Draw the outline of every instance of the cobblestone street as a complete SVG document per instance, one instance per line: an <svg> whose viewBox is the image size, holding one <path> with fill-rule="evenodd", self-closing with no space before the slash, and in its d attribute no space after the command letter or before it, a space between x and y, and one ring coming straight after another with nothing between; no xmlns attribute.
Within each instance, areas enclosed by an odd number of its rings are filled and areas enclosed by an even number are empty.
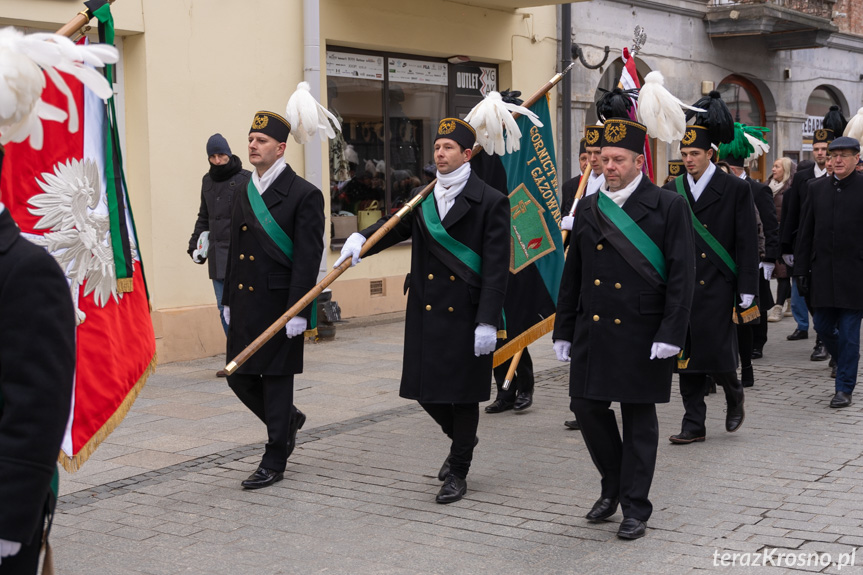
<svg viewBox="0 0 863 575"><path fill-rule="evenodd" d="M768 551L768 572L789 572L781 552L830 554L794 568L805 572L862 573L863 557L863 461L861 457L862 401L840 411L827 408L834 389L826 362L809 362L812 341L785 341L793 326L791 318L770 326L770 340L755 365L756 387L747 390L745 423L739 433L725 433L723 394L709 396L707 442L678 447L664 438L678 431L683 409L675 387L670 404L659 406L660 440L657 470L651 494L654 510L645 539L624 542L615 536L621 516L595 526L582 518L599 494L599 478L578 432L565 429L563 421L571 418L567 389L568 367L554 360L549 336L530 346L538 376L534 406L523 413L481 414L479 438L465 500L446 506L433 502L440 485L436 475L449 447L445 437L418 405L397 397L404 324L397 315L387 323L340 326L334 342L306 345L305 373L297 377L295 402L309 416L282 482L256 493L242 490L238 484L258 467L265 427L242 406L215 371L224 364L224 357L158 366L127 418L77 474L61 476L61 498L52 533L58 575L164 574L453 573L643 573L762 572L766 569L721 566L722 553ZM837 568L840 558L857 566Z"/></svg>

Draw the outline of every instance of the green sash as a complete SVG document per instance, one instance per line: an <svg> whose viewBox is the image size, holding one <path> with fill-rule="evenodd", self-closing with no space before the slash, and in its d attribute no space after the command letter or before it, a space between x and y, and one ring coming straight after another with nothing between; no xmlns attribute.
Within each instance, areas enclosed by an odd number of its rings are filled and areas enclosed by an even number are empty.
<svg viewBox="0 0 863 575"><path fill-rule="evenodd" d="M661 250L656 244L637 224L627 213L605 194L600 191L598 195L597 208L611 221L648 261L662 278L663 282L667 282L667 274L664 255Z"/></svg>
<svg viewBox="0 0 863 575"><path fill-rule="evenodd" d="M291 239L273 218L261 195L250 178L247 188L247 194L250 204L257 219L266 233L286 256L289 260L293 261L293 243ZM309 322L309 331L315 330L317 326L317 297L311 304L312 309L311 318Z"/></svg>
<svg viewBox="0 0 863 575"><path fill-rule="evenodd" d="M732 257L716 238L708 231L695 215L686 193L682 179L685 176L680 176L675 179L675 183L677 191L686 201L690 208L693 226L696 231L709 248L715 253L731 272L736 279L738 272L738 268Z"/></svg>
<svg viewBox="0 0 863 575"><path fill-rule="evenodd" d="M59 473L55 464L54 474L51 481L50 488L56 500L58 496L59 490ZM3 407L3 397L0 393L0 415L2 415Z"/></svg>

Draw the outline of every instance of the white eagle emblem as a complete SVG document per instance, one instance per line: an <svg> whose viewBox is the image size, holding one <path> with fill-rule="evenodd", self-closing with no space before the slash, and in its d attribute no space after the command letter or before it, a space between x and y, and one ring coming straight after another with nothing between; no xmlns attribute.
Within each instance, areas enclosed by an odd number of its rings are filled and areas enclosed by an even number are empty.
<svg viewBox="0 0 863 575"><path fill-rule="evenodd" d="M70 159L55 166L54 173L41 173L44 181L36 180L44 193L32 196L28 202L36 208L30 208L31 213L41 217L35 228L52 230L33 239L34 243L45 247L55 257L71 283L70 287L76 306L77 324L82 323L87 315L78 308L76 295L78 288L86 282L84 297L93 294L94 302L103 308L112 296L118 302L113 251L109 242L110 222L106 201L101 191L101 179L99 169L95 161Z"/></svg>

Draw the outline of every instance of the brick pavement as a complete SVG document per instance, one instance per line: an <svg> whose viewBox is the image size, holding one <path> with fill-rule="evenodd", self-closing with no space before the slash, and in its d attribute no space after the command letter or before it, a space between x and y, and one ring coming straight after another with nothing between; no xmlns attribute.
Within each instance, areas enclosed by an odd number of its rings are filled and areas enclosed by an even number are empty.
<svg viewBox="0 0 863 575"><path fill-rule="evenodd" d="M404 323L396 322L339 328L336 341L306 346L306 372L297 378L295 400L309 417L282 483L258 492L241 491L238 483L256 469L265 436L263 425L236 400L224 381L213 377L224 357L160 366L120 428L104 443L79 473L61 477L61 499L52 537L59 575L349 573L610 573L789 572L791 568L747 569L714 566L714 552L749 552L777 548L798 553L850 553L863 544L863 462L860 445L863 403L839 411L826 407L833 392L826 364L807 360L812 341L787 342L783 336L793 328L790 318L771 326L771 339L756 366L756 386L747 392L747 418L740 432L725 433L722 395L708 398L708 435L706 443L673 447L663 438L677 431L683 408L675 391L670 404L659 406L660 448L652 495L655 508L646 538L625 543L614 536L620 518L594 526L582 518L599 493L599 479L578 432L568 431L567 367L555 362L548 337L530 347L538 374L535 404L526 413L481 414L479 443L464 500L444 507L433 502L440 483L435 476L448 447L442 434L416 404L397 397ZM805 572L862 573L862 568L800 567ZM863 566L862 548L853 559Z"/></svg>

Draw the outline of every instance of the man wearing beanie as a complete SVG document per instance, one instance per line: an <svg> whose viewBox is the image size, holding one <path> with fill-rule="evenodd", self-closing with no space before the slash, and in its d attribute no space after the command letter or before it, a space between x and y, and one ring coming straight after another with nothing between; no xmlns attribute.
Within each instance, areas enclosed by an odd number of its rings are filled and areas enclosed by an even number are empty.
<svg viewBox="0 0 863 575"><path fill-rule="evenodd" d="M255 168L248 184L236 192L230 226L230 242L223 299L225 321L229 324L227 350L227 358L235 357L315 285L323 252L324 214L324 199L320 190L296 174L283 158L291 127L287 120L275 113L262 111L255 114L248 138L249 161ZM264 488L282 480L287 460L295 446L297 433L307 417L293 405L293 379L303 368L303 333L309 327L313 309L309 306L288 322L284 331L277 333L228 378L229 385L241 401L266 424L268 438L259 469L241 484L246 489Z"/></svg>
<svg viewBox="0 0 863 575"><path fill-rule="evenodd" d="M555 354L560 361L571 361L570 384L571 409L576 414L587 449L601 476L601 495L585 518L596 523L615 515L619 504L624 517L617 534L622 539L635 539L643 536L653 507L648 498L656 463L659 431L655 403L669 403L675 359L686 339L694 281L694 253L688 209L682 197L653 185L642 172L646 127L633 121L615 118L605 121L601 146L604 181L598 192L582 200L575 213L571 241L562 279L553 334ZM623 427L622 436L610 402L619 402Z"/></svg>
<svg viewBox="0 0 863 575"><path fill-rule="evenodd" d="M509 272L510 246L509 201L506 195L484 183L471 169L470 161L476 134L469 124L457 118L444 118L439 124L434 147L437 178L434 190L415 210L406 216L365 255L372 255L409 238L412 242L411 267L406 315L403 369L400 388L400 397L418 401L452 441L449 454L437 476L444 482L436 498L437 503L446 504L460 500L466 493L466 479L478 439L479 403L489 400L492 360L499 329L503 329L502 311ZM349 237L335 266L350 258L354 266L358 261L363 244L385 221L381 221Z"/></svg>
<svg viewBox="0 0 863 575"><path fill-rule="evenodd" d="M203 176L199 212L189 243L188 253L197 264L208 262L208 272L213 284L222 325L227 336L228 327L224 320L222 300L230 239L230 228L231 212L235 193L245 190L251 174L248 170L243 169L241 160L231 153L230 147L224 137L217 133L209 138L206 148L209 164L209 172ZM218 370L217 376L225 377L225 370Z"/></svg>

